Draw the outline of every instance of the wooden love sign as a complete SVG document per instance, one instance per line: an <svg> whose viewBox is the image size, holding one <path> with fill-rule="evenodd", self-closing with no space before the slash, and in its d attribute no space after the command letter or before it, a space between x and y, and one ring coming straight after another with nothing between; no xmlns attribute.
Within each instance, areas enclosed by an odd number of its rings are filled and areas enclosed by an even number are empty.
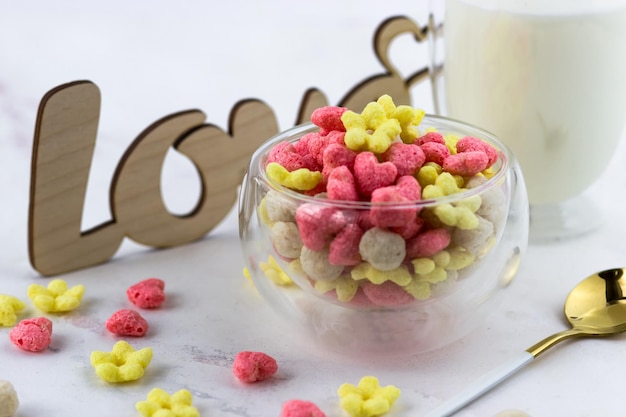
<svg viewBox="0 0 626 417"><path fill-rule="evenodd" d="M30 263L41 275L55 275L103 263L113 257L125 237L151 247L166 248L194 241L206 235L229 213L236 201L237 191L252 154L262 143L279 131L276 117L268 105L256 99L241 100L231 109L228 132L214 125L205 123L206 115L200 110L181 111L159 119L143 131L125 151L114 172L109 194L112 219L89 230L80 230L88 179L96 141L101 99L99 88L90 81L75 81L52 89L42 98L37 115L32 156L28 234ZM424 42L427 30L405 17L399 16L385 20L377 29L374 39L374 50L386 72L368 78L351 89L338 105L359 109L384 94L390 94L398 104L410 104L410 87L428 76L428 68L423 68L404 80L390 61L388 52L391 41L400 34L412 33L417 42ZM183 154L192 161L201 179L201 193L195 208L185 216L169 213L163 201L160 179L164 159L170 147ZM297 124L308 121L313 110L329 103L322 91L312 88L304 94L296 120Z"/></svg>

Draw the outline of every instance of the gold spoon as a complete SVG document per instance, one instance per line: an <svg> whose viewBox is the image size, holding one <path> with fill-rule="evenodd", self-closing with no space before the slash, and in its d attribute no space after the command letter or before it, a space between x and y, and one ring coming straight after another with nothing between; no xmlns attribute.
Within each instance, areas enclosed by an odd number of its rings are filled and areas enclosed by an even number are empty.
<svg viewBox="0 0 626 417"><path fill-rule="evenodd" d="M485 375L473 384L422 417L444 417L449 416L485 393L551 347L564 340L579 336L606 336L626 331L626 282L624 275L626 268L617 268L603 271L593 274L582 281L571 291L566 299L564 309L565 316L572 327L567 330L557 333L546 338L526 350L517 358Z"/></svg>

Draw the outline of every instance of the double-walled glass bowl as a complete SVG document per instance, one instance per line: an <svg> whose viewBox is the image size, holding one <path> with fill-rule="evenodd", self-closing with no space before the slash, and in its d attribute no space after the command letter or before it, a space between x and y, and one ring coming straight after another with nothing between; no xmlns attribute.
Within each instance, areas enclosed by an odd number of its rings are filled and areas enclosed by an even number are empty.
<svg viewBox="0 0 626 417"><path fill-rule="evenodd" d="M309 196L284 187L271 180L265 173L268 153L277 142L295 142L308 133L317 131L317 127L311 124L297 126L273 137L258 149L253 156L242 187L239 205L240 238L248 270L256 287L263 297L279 314L293 325L294 333L320 342L329 349L356 352L418 353L441 347L464 336L496 309L503 292L515 276L528 242L528 205L525 187L518 163L513 154L497 138L483 130L448 118L426 115L419 128L433 128L443 134L478 137L492 146L498 151L498 159L487 177L467 179L462 191L440 197L404 203L382 203L330 200L324 194ZM421 243L401 237L402 232L373 226L368 220L373 213L402 216L411 212L431 235ZM458 212L459 224L440 222L438 214ZM358 259L345 263L345 252L355 253L355 244L359 247ZM437 248L439 232L450 238L444 249Z"/></svg>

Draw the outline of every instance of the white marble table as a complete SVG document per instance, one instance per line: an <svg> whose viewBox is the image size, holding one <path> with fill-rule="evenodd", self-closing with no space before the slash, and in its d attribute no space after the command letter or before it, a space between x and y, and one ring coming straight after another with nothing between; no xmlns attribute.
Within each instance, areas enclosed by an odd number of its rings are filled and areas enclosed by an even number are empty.
<svg viewBox="0 0 626 417"><path fill-rule="evenodd" d="M13 382L21 401L18 417L103 415L135 416L134 404L157 386L172 392L185 387L194 394L194 403L204 416L278 416L283 402L297 397L315 402L330 416L342 416L335 391L341 384L371 374L403 391L390 416L419 416L492 368L550 334L565 328L561 305L570 289L590 272L626 264L626 223L622 214L626 199L626 144L623 140L616 156L590 194L599 200L605 225L590 235L567 241L530 245L518 277L507 291L503 305L475 332L447 348L410 358L363 362L323 351L289 335L243 276L235 210L201 242L157 252L126 241L111 263L59 276L71 284L85 284L86 294L80 310L54 318L54 338L50 349L37 355L17 350L8 340L8 328L0 328L0 378ZM28 302L24 316L38 315L25 295L28 284L48 282L29 265L26 239L30 159L34 123L39 99L50 88L69 81L88 78L100 86L103 96L101 125L91 173L83 224L86 228L108 220L108 185L119 157L137 134L156 119L173 112L193 108L204 109L210 122L226 128L230 108L241 98L260 98L274 108L281 128L292 126L304 90L316 85L334 102L359 81L383 70L370 49L373 31L384 18L400 14L425 22L427 2L322 1L296 4L285 0L260 3L237 1L219 3L197 1L132 3L115 0L96 6L78 1L4 3L0 10L0 188L3 198L0 225L0 293L11 294ZM505 409L520 409L534 417L623 416L621 379L626 372L626 338L569 341L551 351L457 415L468 417L490 417ZM144 313L152 326L149 336L132 342L137 347L152 346L155 356L146 376L136 383L109 386L98 378L89 364L91 350L110 350L115 340L102 325L113 311L126 307L125 288L152 275L166 280L168 300L162 309ZM173 154L166 164L164 183L165 198L172 210L188 211L196 200L198 185L190 166ZM230 368L233 356L240 350L263 350L275 356L281 368L275 379L248 387L235 381ZM425 64L427 47L402 38L392 52L394 61L406 74ZM414 104L432 110L428 87L413 88Z"/></svg>

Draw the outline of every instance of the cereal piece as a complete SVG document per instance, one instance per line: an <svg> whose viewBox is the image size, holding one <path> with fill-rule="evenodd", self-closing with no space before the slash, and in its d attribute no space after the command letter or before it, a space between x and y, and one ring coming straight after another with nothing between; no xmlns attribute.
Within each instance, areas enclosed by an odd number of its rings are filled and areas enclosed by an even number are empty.
<svg viewBox="0 0 626 417"><path fill-rule="evenodd" d="M293 284L292 280L289 276L278 264L275 258L271 255L269 255L267 263L259 262L259 267L264 273L267 278L271 281L276 284L285 286Z"/></svg>
<svg viewBox="0 0 626 417"><path fill-rule="evenodd" d="M419 125L425 115L425 110L414 108L407 105L401 105L396 107L390 95L385 94L378 99L377 102L384 110L387 116L387 117L395 119L399 121L401 128L399 135L401 139L404 143L413 143L418 136L418 132L415 126Z"/></svg>
<svg viewBox="0 0 626 417"><path fill-rule="evenodd" d="M414 205L407 205L403 207L396 207L383 204L380 205L374 204L370 211L370 219L373 224L380 228L385 228L402 227L415 222L418 211L418 207ZM373 191L371 199L371 203L407 203L420 199L420 188L419 184L415 178L411 176L404 176L399 178L395 186L382 187Z"/></svg>
<svg viewBox="0 0 626 417"><path fill-rule="evenodd" d="M359 286L357 282L349 276L343 275L332 281L319 280L314 282L314 287L316 291L322 294L326 294L334 290L336 298L340 301L345 302L351 301L357 293Z"/></svg>
<svg viewBox="0 0 626 417"><path fill-rule="evenodd" d="M417 207L408 205L410 200L403 196L395 186L380 187L372 192L371 202L373 203L370 213L370 220L376 227L381 228L401 227L412 221L417 215ZM394 205L384 204L389 203L406 204L406 207L398 207Z"/></svg>
<svg viewBox="0 0 626 417"><path fill-rule="evenodd" d="M326 417L326 414L321 411L315 404L309 401L299 400L289 400L283 404L281 413L279 417Z"/></svg>
<svg viewBox="0 0 626 417"><path fill-rule="evenodd" d="M412 175L418 171L422 166L425 163L426 157L423 151L418 145L408 144L398 142L391 145L386 152L381 155L381 160L393 163L396 167L399 176Z"/></svg>
<svg viewBox="0 0 626 417"><path fill-rule="evenodd" d="M406 255L405 240L398 234L375 227L366 231L362 237L359 246L359 251L363 260L368 262L377 269L384 271L389 271L395 269L400 266Z"/></svg>
<svg viewBox="0 0 626 417"><path fill-rule="evenodd" d="M409 200L416 201L421 199L421 187L419 183L412 175L400 176L396 182L396 186L400 193Z"/></svg>
<svg viewBox="0 0 626 417"><path fill-rule="evenodd" d="M299 256L303 245L297 225L292 222L276 222L272 227L270 235L270 238L274 247L279 254L284 257L293 259Z"/></svg>
<svg viewBox="0 0 626 417"><path fill-rule="evenodd" d="M448 251L449 255L449 261L444 266L448 272L452 271L456 271L465 268L469 266L474 262L475 256L471 252L457 248L452 250Z"/></svg>
<svg viewBox="0 0 626 417"><path fill-rule="evenodd" d="M423 273L416 273L416 279L420 281L427 282L431 284L435 284L447 280L447 272L443 267L439 266L435 266L431 271Z"/></svg>
<svg viewBox="0 0 626 417"><path fill-rule="evenodd" d="M425 156L425 162L433 162L441 166L443 166L445 159L450 156L450 152L446 145L437 142L431 141L432 142L427 142L421 145L420 146Z"/></svg>
<svg viewBox="0 0 626 417"><path fill-rule="evenodd" d="M400 395L400 391L397 387L390 385L384 387L380 387L378 379L372 376L364 376L360 381L357 386L347 383L342 384L339 388L337 392L340 399L340 406L352 417L370 417L379 416L389 411L391 407Z"/></svg>
<svg viewBox="0 0 626 417"><path fill-rule="evenodd" d="M329 260L329 249L324 249L320 251L315 251L303 246L300 258L301 267L310 279L315 280L333 280L340 276L345 266L331 264Z"/></svg>
<svg viewBox="0 0 626 417"><path fill-rule="evenodd" d="M476 208L472 211L472 207L458 203L455 205L447 203L448 204L441 204L433 208L433 212L438 219L444 224L448 226L453 226L465 230L471 230L478 227L478 219L474 212ZM480 196L473 196L478 198L479 203L480 201Z"/></svg>
<svg viewBox="0 0 626 417"><path fill-rule="evenodd" d="M115 312L105 323L107 330L112 333L122 336L132 336L141 337L145 335L149 327L147 321L137 312L133 310L123 309Z"/></svg>
<svg viewBox="0 0 626 417"><path fill-rule="evenodd" d="M12 326L16 323L17 319L17 314L25 308L25 304L17 298L9 295L0 294L0 326Z"/></svg>
<svg viewBox="0 0 626 417"><path fill-rule="evenodd" d="M392 270L386 271L382 271L375 268L370 264L366 262L364 262L351 269L351 279L358 280L368 279L372 284L380 284L389 281L402 286L408 284L412 278L406 266L402 265Z"/></svg>
<svg viewBox="0 0 626 417"><path fill-rule="evenodd" d="M332 131L341 131L345 132L345 127L341 120L342 115L349 110L344 107L332 106L326 106L315 109L311 115L311 120L316 126L320 127L320 132L322 135L326 135Z"/></svg>
<svg viewBox="0 0 626 417"><path fill-rule="evenodd" d="M359 244L364 232L357 224L351 223L346 226L332 241L329 248L329 262L333 265L344 265L348 266L353 265L357 265L361 260L361 256L359 252Z"/></svg>
<svg viewBox="0 0 626 417"><path fill-rule="evenodd" d="M273 223L280 221L287 222L291 222L295 221L296 207L290 200L281 195L278 191L270 190L264 197L262 201L264 205L268 220Z"/></svg>
<svg viewBox="0 0 626 417"><path fill-rule="evenodd" d="M354 165L354 174L359 192L364 196L371 196L372 192L377 189L383 187L393 184L396 180L398 173L396 166L390 162L384 162L380 163L374 154L370 152L361 152L356 157Z"/></svg>
<svg viewBox="0 0 626 417"><path fill-rule="evenodd" d="M312 250L322 250L348 222L343 213L339 210L333 207L307 203L300 206L296 212L296 220L300 234L301 240L306 247Z"/></svg>
<svg viewBox="0 0 626 417"><path fill-rule="evenodd" d="M422 229L425 223L424 219L418 216L416 216L406 223L400 226L396 227L390 227L389 230L400 235L406 240L410 239L417 235Z"/></svg>
<svg viewBox="0 0 626 417"><path fill-rule="evenodd" d="M346 166L352 172L357 153L347 148L343 145L337 144L330 144L324 149L323 156L323 175L328 176L333 169L340 166Z"/></svg>
<svg viewBox="0 0 626 417"><path fill-rule="evenodd" d="M439 175L443 172L441 166L438 165L432 162L429 162L424 164L420 169L417 174L417 179L421 187L423 188L429 185L434 185ZM422 196L426 199L427 197Z"/></svg>
<svg viewBox="0 0 626 417"><path fill-rule="evenodd" d="M475 256L479 255L485 248L490 246L490 241L494 233L494 228L492 223L485 219L477 215L478 226L471 230L465 230L458 228L453 231L451 238L454 244L465 249L466 251Z"/></svg>
<svg viewBox="0 0 626 417"><path fill-rule="evenodd" d="M241 381L248 383L252 383L265 380L275 374L278 370L278 366L276 360L270 356L262 352L242 351L235 356L233 364L233 374Z"/></svg>
<svg viewBox="0 0 626 417"><path fill-rule="evenodd" d="M136 351L127 341L118 341L113 347L112 352L92 351L90 358L90 363L94 367L97 375L106 382L115 383L132 381L141 378L152 359L153 353L151 347L146 347Z"/></svg>
<svg viewBox="0 0 626 417"><path fill-rule="evenodd" d="M429 142L433 142L445 145L446 143L445 139L444 138L441 134L435 131L429 131L422 136L418 138L417 144L421 146L422 145Z"/></svg>
<svg viewBox="0 0 626 417"><path fill-rule="evenodd" d="M367 281L362 287L364 293L371 302L375 305L389 307L405 305L414 301L414 298L401 287L390 281L388 281L381 284L374 284Z"/></svg>
<svg viewBox="0 0 626 417"><path fill-rule="evenodd" d="M65 312L73 310L79 306L84 292L84 285L77 285L68 290L67 283L61 279L54 279L48 284L47 288L37 284L33 284L29 285L27 291L29 297L37 308L44 312Z"/></svg>
<svg viewBox="0 0 626 417"><path fill-rule="evenodd" d="M327 188L328 198L334 200L338 200L359 201L359 195L357 191L355 179L349 168L345 166L340 166L333 169L328 177Z"/></svg>
<svg viewBox="0 0 626 417"><path fill-rule="evenodd" d="M293 171L289 171L281 165L275 162L271 162L266 167L266 173L269 179L285 187L295 190L302 191L306 191L314 189L322 180L322 176L321 172L303 168L297 169Z"/></svg>
<svg viewBox="0 0 626 417"><path fill-rule="evenodd" d="M402 131L401 123L396 119L389 119L386 114L382 106L376 102L370 102L366 106L361 114L348 110L342 115L341 119L346 129L346 133L344 139L346 146L350 149L357 151L369 151L377 154L385 152L394 140Z"/></svg>
<svg viewBox="0 0 626 417"><path fill-rule="evenodd" d="M406 242L406 254L409 259L422 258L432 256L449 246L451 239L450 233L447 229L441 228L424 231Z"/></svg>
<svg viewBox="0 0 626 417"><path fill-rule="evenodd" d="M409 294L416 300L425 300L431 297L432 293L431 285L429 282L418 279L413 279L408 285L404 286L404 290Z"/></svg>
<svg viewBox="0 0 626 417"><path fill-rule="evenodd" d="M489 167L497 161L498 157L498 153L496 149L489 144L482 140L474 137L467 136L460 139L456 142L456 149L458 153L473 152L477 151L482 152L487 156L488 162L487 167Z"/></svg>
<svg viewBox="0 0 626 417"><path fill-rule="evenodd" d="M310 165L306 168L316 171L321 171L323 164L323 153L329 142L327 137L322 136L319 132L310 132L301 137L298 141L294 143L294 148L299 154L308 156L313 158Z"/></svg>
<svg viewBox="0 0 626 417"><path fill-rule="evenodd" d="M274 163L278 164L290 172L305 168L311 171L317 171L320 167L313 155L307 154L300 154L292 143L288 142L280 142L272 147L268 153L267 160L267 164Z"/></svg>
<svg viewBox="0 0 626 417"><path fill-rule="evenodd" d="M165 300L165 291L164 293L165 284L163 280L156 278L149 278L131 286L127 290L127 299L139 308L148 309L157 308L161 306Z"/></svg>
<svg viewBox="0 0 626 417"><path fill-rule="evenodd" d="M18 396L12 384L8 381L0 380L0 417L12 417L17 411L19 404Z"/></svg>
<svg viewBox="0 0 626 417"><path fill-rule="evenodd" d="M459 175L469 177L476 175L488 167L489 159L486 153L481 151L468 151L448 156L443 162L443 169L448 172L454 175Z"/></svg>
<svg viewBox="0 0 626 417"><path fill-rule="evenodd" d="M480 194L481 200L481 206L476 212L476 214L493 223L495 229L499 225L503 224L506 216L506 197L504 191L499 187L492 187ZM477 175L467 181L466 185L468 189L478 187L488 180L482 175Z"/></svg>
<svg viewBox="0 0 626 417"><path fill-rule="evenodd" d="M154 388L148 393L146 401L140 401L135 404L136 410L144 417L200 417L199 410L192 406L193 397L190 391L182 389L171 395L162 389L158 388Z"/></svg>
<svg viewBox="0 0 626 417"><path fill-rule="evenodd" d="M21 349L32 352L39 352L44 350L50 345L52 333L52 322L46 318L42 317L22 320L9 332L9 338L13 344Z"/></svg>
<svg viewBox="0 0 626 417"><path fill-rule="evenodd" d="M433 184L425 186L422 191L422 199L435 199L440 197L454 194L462 191L453 175L447 172L443 172L438 175Z"/></svg>

